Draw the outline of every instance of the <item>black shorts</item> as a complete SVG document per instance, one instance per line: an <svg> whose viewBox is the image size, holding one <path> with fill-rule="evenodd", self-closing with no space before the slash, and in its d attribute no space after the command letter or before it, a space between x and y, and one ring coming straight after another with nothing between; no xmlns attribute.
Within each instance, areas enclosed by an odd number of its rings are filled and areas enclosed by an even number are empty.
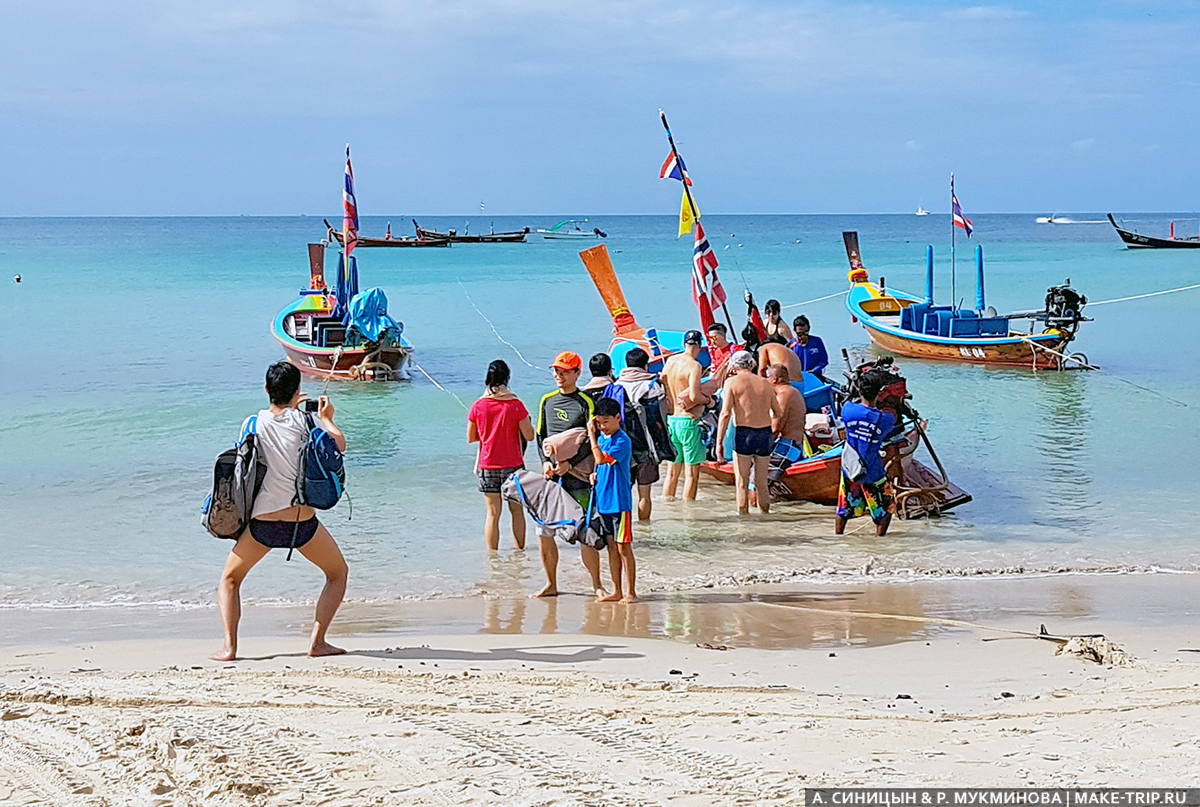
<svg viewBox="0 0 1200 807"><path fill-rule="evenodd" d="M771 455L774 441L771 427L750 428L752 427L736 426L734 440L734 452L744 456L767 457Z"/></svg>
<svg viewBox="0 0 1200 807"><path fill-rule="evenodd" d="M269 548L279 548L302 547L313 538L319 525L319 520L315 516L303 521L267 521L256 519L252 519L249 526L250 534L257 543Z"/></svg>
<svg viewBox="0 0 1200 807"><path fill-rule="evenodd" d="M480 492L485 493L499 494L504 481L515 472L522 470L519 466L518 467L495 469L479 469L477 472L478 488Z"/></svg>
<svg viewBox="0 0 1200 807"><path fill-rule="evenodd" d="M649 486L660 480L660 464L649 457L633 466L632 473L634 483L640 486Z"/></svg>

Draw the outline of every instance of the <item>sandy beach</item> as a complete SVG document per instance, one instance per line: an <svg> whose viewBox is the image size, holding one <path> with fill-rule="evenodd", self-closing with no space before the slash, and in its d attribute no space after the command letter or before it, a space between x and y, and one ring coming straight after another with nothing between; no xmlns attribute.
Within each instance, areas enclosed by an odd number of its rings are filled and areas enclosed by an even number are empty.
<svg viewBox="0 0 1200 807"><path fill-rule="evenodd" d="M971 581L973 587L996 587L982 597L1027 603L1031 614L995 608L986 626L1037 631L1042 601L1077 602L1042 618L1055 633L1103 633L1133 656L1127 665L1107 665L1056 652L1057 643L948 623L968 611L912 605L952 601L926 584L858 586L815 596L780 590L741 592L742 603L707 604L743 624L739 639L693 608L698 627L667 638L660 627L672 604L653 600L635 608L605 604L606 621L581 597L562 597L558 603L471 600L403 606L350 606L336 639L351 651L341 658L311 659L301 655L303 614L250 608L243 660L230 664L205 661L216 640L210 612L155 617L188 637L53 641L8 647L0 658L0 803L193 805L372 804L640 805L798 804L807 785L1179 786L1188 783L1200 746L1200 656L1195 617L1192 576L1073 576L1069 579ZM436 613L444 622L439 632L425 632ZM380 630L390 609L396 627ZM905 589L909 610L896 608Z"/></svg>

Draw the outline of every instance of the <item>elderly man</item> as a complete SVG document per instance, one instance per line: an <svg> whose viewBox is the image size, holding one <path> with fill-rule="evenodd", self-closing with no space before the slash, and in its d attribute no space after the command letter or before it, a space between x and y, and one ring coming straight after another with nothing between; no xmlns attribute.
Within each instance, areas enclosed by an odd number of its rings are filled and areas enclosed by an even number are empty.
<svg viewBox="0 0 1200 807"><path fill-rule="evenodd" d="M735 422L734 451L737 509L739 516L749 513L749 486L752 473L758 496L758 506L762 513L768 513L770 498L768 491L768 460L772 452L773 440L772 422L782 414L771 383L756 374L754 357L746 351L739 351L730 358L732 375L725 383L723 390L722 410L718 426L717 441L718 458L723 461L725 453L724 440L731 419Z"/></svg>

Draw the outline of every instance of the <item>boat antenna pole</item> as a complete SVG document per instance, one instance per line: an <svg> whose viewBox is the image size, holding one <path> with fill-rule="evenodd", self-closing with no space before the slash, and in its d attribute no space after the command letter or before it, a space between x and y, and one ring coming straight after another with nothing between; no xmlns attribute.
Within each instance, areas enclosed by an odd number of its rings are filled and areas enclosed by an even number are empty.
<svg viewBox="0 0 1200 807"><path fill-rule="evenodd" d="M659 116L668 138L672 153L680 169L682 186L694 221L699 221L699 213L687 182L688 177L676 146L664 110L658 109ZM736 335L737 331L734 325L726 303L722 301L722 309L729 327L731 336ZM698 285L702 285L696 272L695 263L693 258L693 273Z"/></svg>
<svg viewBox="0 0 1200 807"><path fill-rule="evenodd" d="M954 173L950 172L950 179L951 201L951 233L952 241L951 245L952 265L952 271L951 275L952 281L951 305L953 306L956 298L956 249L954 211L955 192L954 181Z"/></svg>

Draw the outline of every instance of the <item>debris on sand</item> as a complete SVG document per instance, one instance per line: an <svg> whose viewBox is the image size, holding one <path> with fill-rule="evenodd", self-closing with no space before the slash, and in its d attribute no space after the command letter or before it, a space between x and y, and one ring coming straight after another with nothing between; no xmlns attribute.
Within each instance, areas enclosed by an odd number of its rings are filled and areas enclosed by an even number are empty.
<svg viewBox="0 0 1200 807"><path fill-rule="evenodd" d="M1069 639L1058 648L1056 655L1071 655L1106 666L1131 666L1136 662L1135 658L1118 645L1101 636L1077 636Z"/></svg>

